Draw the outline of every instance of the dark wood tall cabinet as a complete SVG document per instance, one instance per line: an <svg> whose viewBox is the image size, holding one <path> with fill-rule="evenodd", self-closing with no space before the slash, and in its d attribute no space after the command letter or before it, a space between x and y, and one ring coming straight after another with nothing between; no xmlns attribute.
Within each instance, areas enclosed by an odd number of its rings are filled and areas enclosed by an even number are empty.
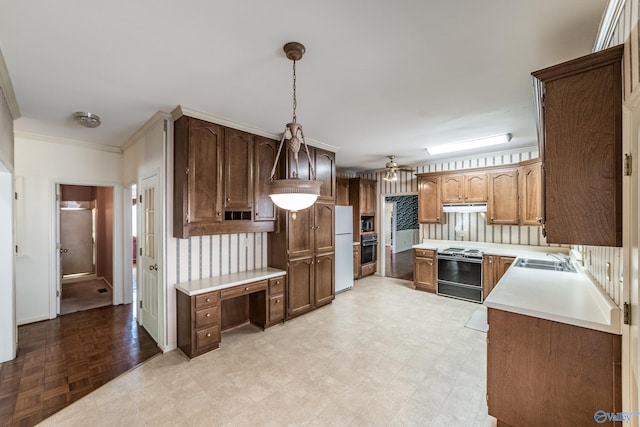
<svg viewBox="0 0 640 427"><path fill-rule="evenodd" d="M303 314L331 302L335 296L335 198L336 194L335 175L335 154L315 147L308 147L316 172L316 179L323 182L318 200L312 207L297 212L295 216L290 212L278 208L275 231L268 234L268 262L269 266L286 270L288 275L288 285L286 295L286 311L285 315L287 319ZM298 168L298 177L309 179L309 170L306 152L302 149L299 153ZM287 164L281 177L291 177L296 168L291 153L287 153Z"/></svg>
<svg viewBox="0 0 640 427"><path fill-rule="evenodd" d="M548 243L578 244L602 246L622 246L622 70L624 45L614 47L532 73L538 102L538 133L542 163L542 217L543 229Z"/></svg>

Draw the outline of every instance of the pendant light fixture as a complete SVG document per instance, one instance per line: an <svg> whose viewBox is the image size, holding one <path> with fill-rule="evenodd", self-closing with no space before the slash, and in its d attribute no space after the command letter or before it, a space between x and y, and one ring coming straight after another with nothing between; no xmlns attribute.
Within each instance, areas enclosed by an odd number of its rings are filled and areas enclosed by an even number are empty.
<svg viewBox="0 0 640 427"><path fill-rule="evenodd" d="M293 61L293 120L286 125L271 173L269 184L269 195L276 206L292 212L292 218L295 219L297 211L310 207L316 200L320 193L321 182L316 181L315 171L311 160L301 124L297 123L296 110L297 106L296 91L296 61L301 60L306 48L300 43L296 42L288 42L283 49L288 59ZM275 173L282 149L286 143L293 156L296 168L290 171L291 175L288 179L274 179ZM298 171L298 154L302 144L307 154L307 160L309 164L309 179L300 179Z"/></svg>

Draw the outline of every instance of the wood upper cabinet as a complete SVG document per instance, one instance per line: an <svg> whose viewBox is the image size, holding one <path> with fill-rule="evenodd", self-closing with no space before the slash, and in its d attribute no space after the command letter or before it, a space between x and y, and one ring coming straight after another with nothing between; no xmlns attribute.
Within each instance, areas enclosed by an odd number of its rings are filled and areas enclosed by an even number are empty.
<svg viewBox="0 0 640 427"><path fill-rule="evenodd" d="M538 128L541 155L543 163L542 175L543 193L543 220L547 243L577 244L603 246L622 246L622 66L624 46L620 45L532 73L535 78L535 87L539 101Z"/></svg>
<svg viewBox="0 0 640 427"><path fill-rule="evenodd" d="M492 172L488 174L488 193L487 216L487 223L491 225L516 225L519 223L518 200L518 173L517 169L507 169L500 171Z"/></svg>
<svg viewBox="0 0 640 427"><path fill-rule="evenodd" d="M350 206L349 199L349 178L337 177L336 180L336 205L343 206Z"/></svg>
<svg viewBox="0 0 640 427"><path fill-rule="evenodd" d="M333 252L335 247L335 205L332 203L316 202L314 209L315 214L314 223L314 239L315 253Z"/></svg>
<svg viewBox="0 0 640 427"><path fill-rule="evenodd" d="M437 265L436 252L432 250L418 249L414 249L414 284L417 289L432 292L436 292L436 283Z"/></svg>
<svg viewBox="0 0 640 427"><path fill-rule="evenodd" d="M278 141L255 135L254 143L254 221L275 221L276 213L276 207L268 195L268 184L272 167L274 163L278 148ZM279 176L277 170L275 176Z"/></svg>
<svg viewBox="0 0 640 427"><path fill-rule="evenodd" d="M375 216L376 212L376 208L377 182L374 180L364 179L360 179L360 215Z"/></svg>
<svg viewBox="0 0 640 427"><path fill-rule="evenodd" d="M446 218L443 214L440 193L440 177L431 175L418 175L418 219L419 223L445 223Z"/></svg>
<svg viewBox="0 0 640 427"><path fill-rule="evenodd" d="M473 174L467 174L463 175L464 181L464 202L469 203L486 202L488 197L487 192L487 173L475 173Z"/></svg>
<svg viewBox="0 0 640 427"><path fill-rule="evenodd" d="M336 176L335 153L315 147L313 149L314 164L316 176L316 179L322 183L318 200L325 201L335 202L336 196Z"/></svg>
<svg viewBox="0 0 640 427"><path fill-rule="evenodd" d="M519 178L520 188L519 192L520 198L520 205L519 209L520 215L520 225L540 225L542 219L541 196L541 161L536 162L519 167Z"/></svg>
<svg viewBox="0 0 640 427"><path fill-rule="evenodd" d="M335 266L335 254L332 253L317 255L314 268L315 272L314 291L315 295L314 303L316 307L322 305L329 303L335 298L335 276L334 272Z"/></svg>
<svg viewBox="0 0 640 427"><path fill-rule="evenodd" d="M442 185L441 195L443 203L468 203L483 202L487 201L487 174L482 172L468 174L446 174L441 176L441 187Z"/></svg>
<svg viewBox="0 0 640 427"><path fill-rule="evenodd" d="M226 211L245 210L250 211L253 206L253 168L254 146L254 136L248 133L226 127L225 131L224 148L224 169L224 205Z"/></svg>
<svg viewBox="0 0 640 427"><path fill-rule="evenodd" d="M288 233L289 233L287 253L290 258L307 257L312 256L314 251L315 218L314 217L314 206L298 211L294 220L293 213L284 210L281 214L288 215Z"/></svg>
<svg viewBox="0 0 640 427"><path fill-rule="evenodd" d="M463 202L463 175L459 174L454 174L452 175L448 174L442 176L440 181L441 185L441 198L443 203L458 203Z"/></svg>
<svg viewBox="0 0 640 427"><path fill-rule="evenodd" d="M204 234L216 224L222 222L223 218L221 197L222 193L222 175L221 158L224 139L224 127L189 117L183 116L175 121L174 132L175 139L174 148L174 237L185 238L192 234Z"/></svg>
<svg viewBox="0 0 640 427"><path fill-rule="evenodd" d="M263 145L255 146L255 136L251 134L183 115L174 122L174 182L173 219L174 237L185 238L196 235L204 235L270 231L274 229L275 218L272 204L267 195L266 180L269 175L273 157L273 148L265 150ZM264 216L256 209L262 209Z"/></svg>

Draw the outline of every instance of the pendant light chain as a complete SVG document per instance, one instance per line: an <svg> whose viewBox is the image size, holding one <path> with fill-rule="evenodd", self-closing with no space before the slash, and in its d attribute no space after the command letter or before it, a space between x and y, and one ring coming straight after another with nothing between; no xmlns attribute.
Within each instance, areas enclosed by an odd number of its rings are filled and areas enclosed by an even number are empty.
<svg viewBox="0 0 640 427"><path fill-rule="evenodd" d="M294 124L297 120L296 111L297 106L296 91L296 62L297 61L293 60L293 120Z"/></svg>

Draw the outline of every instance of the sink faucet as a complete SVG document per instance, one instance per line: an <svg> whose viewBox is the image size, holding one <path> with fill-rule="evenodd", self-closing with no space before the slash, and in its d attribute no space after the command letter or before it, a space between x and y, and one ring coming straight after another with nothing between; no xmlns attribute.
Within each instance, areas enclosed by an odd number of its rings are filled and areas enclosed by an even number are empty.
<svg viewBox="0 0 640 427"><path fill-rule="evenodd" d="M570 265L570 257L566 255L562 254L548 253L545 255L550 256L554 258L559 261L568 268Z"/></svg>

